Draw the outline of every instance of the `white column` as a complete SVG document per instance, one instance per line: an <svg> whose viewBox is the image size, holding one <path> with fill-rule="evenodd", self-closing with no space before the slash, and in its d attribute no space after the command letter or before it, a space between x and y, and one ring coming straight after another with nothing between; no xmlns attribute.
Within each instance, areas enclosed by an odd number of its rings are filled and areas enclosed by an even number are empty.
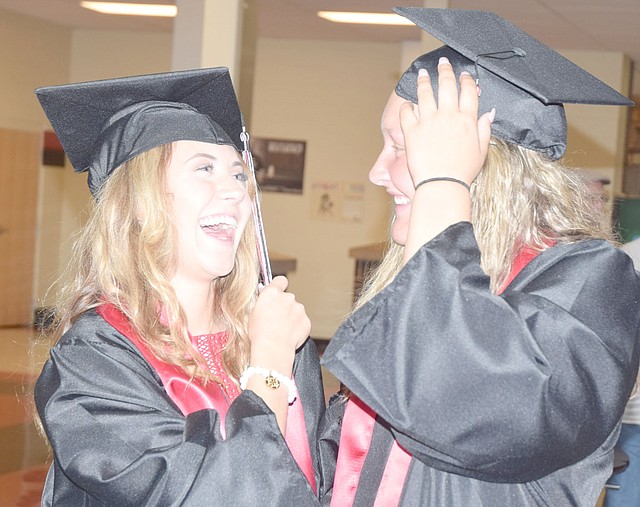
<svg viewBox="0 0 640 507"><path fill-rule="evenodd" d="M234 82L239 82L239 75L242 29L242 0L177 0L178 14L174 20L173 39L172 70L179 70L207 67L224 66L229 68Z"/></svg>
<svg viewBox="0 0 640 507"><path fill-rule="evenodd" d="M421 50L422 54L432 51L443 45L442 42L423 30L421 37ZM449 8L449 0L424 0L422 5L426 8Z"/></svg>
<svg viewBox="0 0 640 507"><path fill-rule="evenodd" d="M181 70L199 68L224 66L229 68L246 124L250 124L250 117L252 97L252 87L256 37L254 0L176 0L178 14L174 20L172 58L172 70Z"/></svg>

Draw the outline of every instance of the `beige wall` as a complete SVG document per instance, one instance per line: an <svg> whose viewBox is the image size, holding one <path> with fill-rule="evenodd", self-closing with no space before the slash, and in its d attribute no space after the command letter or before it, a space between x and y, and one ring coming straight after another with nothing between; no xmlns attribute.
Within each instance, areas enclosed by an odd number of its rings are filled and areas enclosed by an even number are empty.
<svg viewBox="0 0 640 507"><path fill-rule="evenodd" d="M36 87L63 81L68 79L71 44L71 31L62 27L46 23L27 17L0 10L0 127L37 131L47 124L33 91Z"/></svg>
<svg viewBox="0 0 640 507"><path fill-rule="evenodd" d="M257 48L251 132L254 136L307 141L303 195L263 192L262 206L269 250L297 258L297 271L290 276L290 287L306 307L313 323L312 336L329 338L348 311L352 296L354 260L349 257L348 249L385 239L388 225L389 199L385 192L367 182L367 173L381 146L379 124L382 108L410 52L421 50L398 44L260 39ZM0 10L0 68L4 69L0 85L0 127L39 130L48 126L32 92L37 86L170 70L172 35L127 32L73 31ZM42 168L37 260L36 304L51 303L43 300L44 292L68 258L69 237L82 221L82 213L89 199L85 175L76 175L68 168ZM593 106L568 107L572 160L591 167L615 168L623 109ZM363 221L356 223L313 219L311 211L311 184L325 181L364 182ZM568 55L617 88L623 90L629 63L620 55L593 52Z"/></svg>
<svg viewBox="0 0 640 507"><path fill-rule="evenodd" d="M2 69L0 81L0 127L39 132L49 127L34 93L35 88L45 85L66 82L69 74L72 32L68 29L5 11L0 11L0 69ZM64 200L64 178L67 168L42 166L40 170L39 195L34 291L35 305L40 304L45 287L49 285L59 266L58 249L61 222L60 202Z"/></svg>
<svg viewBox="0 0 640 507"><path fill-rule="evenodd" d="M394 84L400 46L391 44L321 42L317 41L262 39L258 41L253 102L253 121L251 129L254 136L307 141L303 195L264 192L262 205L266 231L270 250L295 257L298 263L296 272L290 276L291 288L305 305L312 320L312 336L329 338L348 311L352 298L354 262L348 255L349 248L385 239L388 221L388 195L367 182L367 173L381 148L380 119L382 109ZM322 221L311 217L311 184L318 181L366 182L364 197L364 218L362 222Z"/></svg>
<svg viewBox="0 0 640 507"><path fill-rule="evenodd" d="M569 126L568 133L568 147L565 159L569 165L592 170L608 175L611 180L610 190L616 195L622 191L624 155L627 119L629 110L627 107L594 105L581 105L567 104L566 109ZM628 96L630 88L631 62L624 54L604 51L562 51L563 55L587 70L610 86Z"/></svg>
<svg viewBox="0 0 640 507"><path fill-rule="evenodd" d="M171 69L172 34L162 33L79 30L74 30L72 39L70 81L74 82L167 71Z"/></svg>

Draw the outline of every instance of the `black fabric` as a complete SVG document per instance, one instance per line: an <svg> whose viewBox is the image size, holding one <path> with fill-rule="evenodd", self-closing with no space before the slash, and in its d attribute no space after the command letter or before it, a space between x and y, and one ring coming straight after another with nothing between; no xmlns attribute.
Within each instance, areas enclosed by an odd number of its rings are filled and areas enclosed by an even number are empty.
<svg viewBox="0 0 640 507"><path fill-rule="evenodd" d="M484 69L479 67L478 72L481 94L479 98L479 116L495 107L497 112L492 127L492 135L532 150L544 153L553 160L561 158L566 149L567 139L567 123L564 107L560 104L546 105L532 95ZM474 63L451 48L445 46L417 58L402 76L395 89L398 96L417 104L417 77L419 69L426 68L430 76L437 76L437 66L440 57L447 57L451 63L457 76L465 70L474 75L476 74ZM437 79L432 79L432 85L437 96L438 84Z"/></svg>
<svg viewBox="0 0 640 507"><path fill-rule="evenodd" d="M111 79L38 88L36 94L74 169L78 172L89 171L89 186L94 195L110 173L129 159L159 145L180 140L190 140L234 146L238 151L242 151L242 119L228 69L224 67L218 67Z"/></svg>
<svg viewBox="0 0 640 507"><path fill-rule="evenodd" d="M499 16L490 12L467 10L399 7L394 10L412 21L421 28L447 45L418 57L402 76L396 88L396 94L417 104L417 77L419 69L426 68L433 78L432 83L437 94L437 64L441 55L449 58L457 75L464 69L477 79L481 92L479 99L479 115L483 114L495 107L497 112L492 128L492 135L530 149L546 153L551 159L559 159L565 152L567 127L563 103L622 105L633 105L633 102L592 75Z"/></svg>
<svg viewBox="0 0 640 507"><path fill-rule="evenodd" d="M394 441L393 436L388 428L383 423L379 423L374 426L371 441L370 451L367 455L363 467L361 478L366 478L366 480L361 480L354 499L354 507L369 507L374 505L377 494L384 472L387 459Z"/></svg>
<svg viewBox="0 0 640 507"><path fill-rule="evenodd" d="M54 460L48 475L43 497L43 505L63 506L220 505L230 506L277 505L319 505L316 496L289 451L273 414L260 398L250 391L245 391L230 405L226 418L226 440L221 439L218 414L213 410L202 410L184 417L165 392L158 376L131 343L92 311L82 316L53 349L35 388L36 405L54 452ZM324 409L324 400L317 354L313 341L309 340L297 354L294 375L303 407L317 483L320 483L317 444L317 428Z"/></svg>
<svg viewBox="0 0 640 507"><path fill-rule="evenodd" d="M592 240L554 246L533 259L499 297L490 293L489 280L479 266L479 252L470 223L459 223L447 229L420 249L389 286L361 308L341 326L325 351L322 363L390 426L400 445L414 455L402 505L414 505L415 498L430 499L427 487L442 491L424 505L446 505L446 501L462 491L493 494L539 496L533 505L586 505L595 500L611 469L612 452L621 416L637 375L639 354L640 282L629 257L604 241ZM500 505L523 505L504 501Z"/></svg>
<svg viewBox="0 0 640 507"><path fill-rule="evenodd" d="M321 469L322 487L320 488L322 506L329 506L331 503L338 451L342 425L347 399L342 393L336 393L330 399L318 432L318 446L321 465Z"/></svg>
<svg viewBox="0 0 640 507"><path fill-rule="evenodd" d="M506 20L492 12L473 10L406 7L398 7L393 10L409 19L422 29L470 60L514 86L522 89L546 104L574 103L587 104L633 105L632 101L586 71ZM514 50L520 56L506 57L508 52Z"/></svg>

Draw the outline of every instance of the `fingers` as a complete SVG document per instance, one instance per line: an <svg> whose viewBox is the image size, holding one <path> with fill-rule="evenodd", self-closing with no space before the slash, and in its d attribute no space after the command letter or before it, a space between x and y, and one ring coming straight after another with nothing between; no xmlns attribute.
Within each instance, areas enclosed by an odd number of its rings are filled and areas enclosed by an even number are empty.
<svg viewBox="0 0 640 507"><path fill-rule="evenodd" d="M452 66L447 58L440 58L438 65L438 97L435 99L431 80L425 71L419 71L417 79L418 101L418 113L409 102L400 107L400 123L403 133L407 164L411 176L416 183L430 177L443 175L466 181L473 181L482 167L488 151L493 113L478 118L479 108L478 90L475 81L468 71L462 71L459 78L460 88L456 84L457 79Z"/></svg>
<svg viewBox="0 0 640 507"><path fill-rule="evenodd" d="M458 92L456 77L452 65L446 57L441 57L438 64L438 100L435 99L430 78L426 69L419 69L417 84L417 95L420 114L425 115L438 110L453 111L459 110L477 117L478 109L478 89L475 81L467 70L460 73L460 92Z"/></svg>
<svg viewBox="0 0 640 507"><path fill-rule="evenodd" d="M418 114L422 116L426 116L430 112L436 111L438 107L433 91L431 80L427 70L425 69L419 69L417 83Z"/></svg>
<svg viewBox="0 0 640 507"><path fill-rule="evenodd" d="M400 118L400 125L404 135L406 136L407 131L413 128L418 122L418 118L414 110L414 105L410 102L406 102L401 105L399 114Z"/></svg>
<svg viewBox="0 0 640 507"><path fill-rule="evenodd" d="M460 111L468 114L476 118L478 114L478 92L476 83L473 77L466 70L460 73L460 90L459 105Z"/></svg>
<svg viewBox="0 0 640 507"><path fill-rule="evenodd" d="M456 83L456 78L452 66L446 57L441 57L438 64L438 109L449 111L458 109L459 105L457 84Z"/></svg>
<svg viewBox="0 0 640 507"><path fill-rule="evenodd" d="M491 134L491 126L495 117L496 109L492 108L490 112L483 114L478 120L478 136L480 151L482 155L483 161L486 157L488 152Z"/></svg>
<svg viewBox="0 0 640 507"><path fill-rule="evenodd" d="M268 285L261 292L249 318L249 338L253 347L260 347L264 345L270 350L286 350L291 352L298 348L306 339L309 335L311 324L303 304L297 301L295 295L285 291L289 282L284 276L278 276Z"/></svg>
<svg viewBox="0 0 640 507"><path fill-rule="evenodd" d="M419 69L417 81L417 93L418 103L417 112L413 110L410 103L403 105L400 110L401 125L408 128L416 124L416 118L422 117L426 118L439 110L457 110L459 106L458 90L452 65L446 57L441 57L438 66L438 100L436 100L428 71L424 69ZM464 88L461 83L461 88L464 92L465 101L465 109L473 112L473 107L477 116L477 93L474 97L470 95L472 87L475 94L476 87L473 79L468 72L462 72L460 81L464 81Z"/></svg>
<svg viewBox="0 0 640 507"><path fill-rule="evenodd" d="M284 292L287 289L288 285L288 279L284 276L277 276L273 278L272 282L268 284L265 288L270 287L272 287Z"/></svg>
<svg viewBox="0 0 640 507"><path fill-rule="evenodd" d="M438 107L433 91L429 75L427 69L419 69L417 83L417 89L418 105L408 102L404 103L400 109L400 122L402 130L413 128L417 123L420 116L425 117L430 113L437 111Z"/></svg>

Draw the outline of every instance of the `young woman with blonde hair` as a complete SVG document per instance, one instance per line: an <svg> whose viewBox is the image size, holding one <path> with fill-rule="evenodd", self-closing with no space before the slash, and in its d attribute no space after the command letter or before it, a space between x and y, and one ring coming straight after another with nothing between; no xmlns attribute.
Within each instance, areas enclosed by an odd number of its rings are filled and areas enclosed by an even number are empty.
<svg viewBox="0 0 640 507"><path fill-rule="evenodd" d="M368 177L387 190L394 200L393 243L350 316L333 337L323 357L324 365L345 385L348 395L333 401L328 411L335 426L323 435L322 446L339 449L330 505L511 506L594 506L611 472L622 412L634 384L639 358L640 281L628 256L615 247L601 210L593 201L583 177L558 163L566 148L566 123L562 101L629 105L626 98L498 16L485 12L400 7L397 11L448 45L417 58L392 92L382 116L383 148Z"/></svg>
<svg viewBox="0 0 640 507"><path fill-rule="evenodd" d="M58 306L57 341L35 387L36 406L54 455L44 492L43 505L291 505L318 505L320 479L315 433L325 406L317 354L309 335L310 323L302 305L287 290L287 278L277 277L260 291L255 232L251 219L256 187L241 156L243 125L227 68L215 68L124 78L43 88L36 92L76 171L87 171L95 201L89 220L77 239Z"/></svg>

